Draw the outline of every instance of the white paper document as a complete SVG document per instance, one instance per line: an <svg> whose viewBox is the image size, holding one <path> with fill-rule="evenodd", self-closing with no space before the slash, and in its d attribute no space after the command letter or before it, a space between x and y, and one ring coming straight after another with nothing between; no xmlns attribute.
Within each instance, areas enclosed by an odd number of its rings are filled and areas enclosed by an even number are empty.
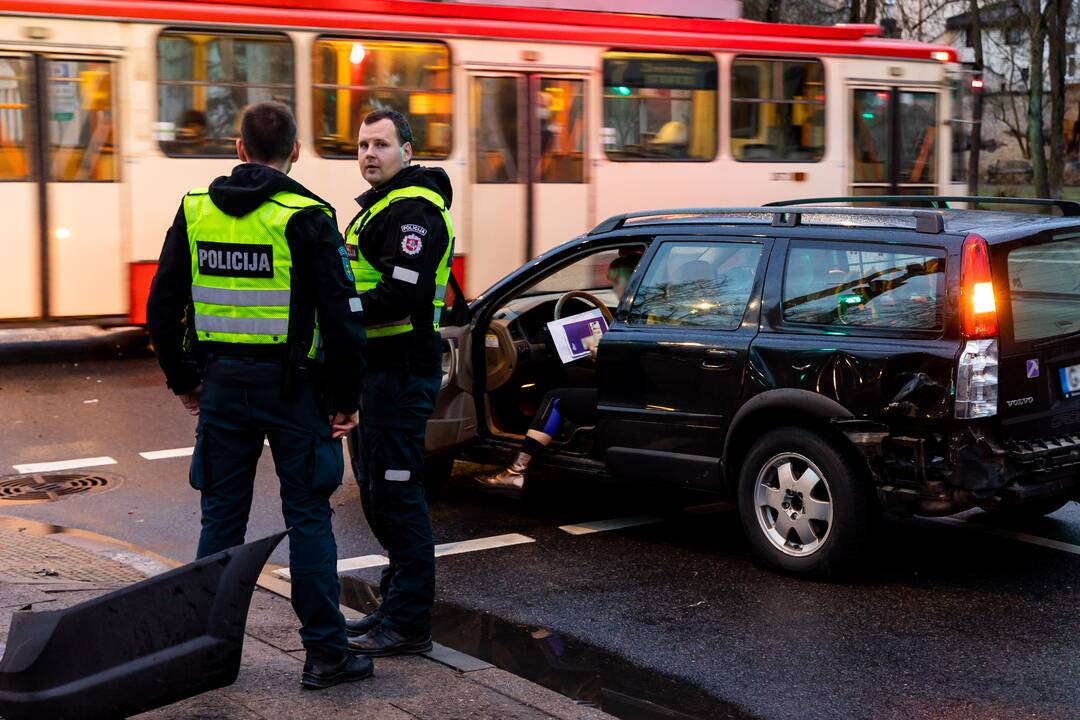
<svg viewBox="0 0 1080 720"><path fill-rule="evenodd" d="M608 328L607 324L599 308L548 322L547 326L554 340L556 348L563 363L568 363L589 356L591 347L597 343Z"/></svg>

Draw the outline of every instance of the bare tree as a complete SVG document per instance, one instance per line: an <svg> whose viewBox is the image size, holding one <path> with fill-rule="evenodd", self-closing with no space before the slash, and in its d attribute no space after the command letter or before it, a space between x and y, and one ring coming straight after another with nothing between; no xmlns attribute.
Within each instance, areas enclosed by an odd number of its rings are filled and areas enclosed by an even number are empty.
<svg viewBox="0 0 1080 720"><path fill-rule="evenodd" d="M980 152L981 152L984 88L980 88L973 94L972 122L969 132L970 151L969 156L968 181L969 195L978 195L979 189ZM981 18L977 0L969 0L969 5L972 25L971 30L971 40L975 54L974 64L977 75L981 78L984 66L984 55Z"/></svg>
<svg viewBox="0 0 1080 720"><path fill-rule="evenodd" d="M993 117L1005 127L1007 132L1016 142L1022 156L1028 160L1031 156L1028 145L1026 100L1028 96L1027 83L1027 68L1023 67L1017 56L1017 47L1004 41L1002 33L997 35L983 33L984 46L988 42L994 51L988 56L997 58L1001 63L991 65L984 55L984 79L993 79L1000 89L987 99Z"/></svg>
<svg viewBox="0 0 1080 720"><path fill-rule="evenodd" d="M1043 122L1044 67L1043 63L1046 38L1046 17L1041 6L1040 0L1026 0L1026 20L1029 40L1028 93L1028 139L1036 197L1049 197L1049 184Z"/></svg>
<svg viewBox="0 0 1080 720"><path fill-rule="evenodd" d="M767 2L765 16L765 21L775 23L780 22L783 14L783 0L768 0Z"/></svg>
<svg viewBox="0 0 1080 720"><path fill-rule="evenodd" d="M863 22L869 24L873 24L877 23L878 0L865 0L866 5L864 9L863 18Z"/></svg>
<svg viewBox="0 0 1080 720"><path fill-rule="evenodd" d="M937 40L943 32L946 17L952 14L951 10L957 6L956 0L921 0L917 3L905 2L897 2L894 7L902 37L924 42Z"/></svg>
<svg viewBox="0 0 1080 720"><path fill-rule="evenodd" d="M862 9L860 0L850 0L848 22L853 24L860 23L862 15L861 12Z"/></svg>
<svg viewBox="0 0 1080 720"><path fill-rule="evenodd" d="M1051 106L1051 131L1048 176L1049 189L1055 199L1062 197L1064 181L1065 147L1065 137L1064 124L1066 95L1065 90L1066 55L1066 40L1069 16L1071 11L1072 0L1049 0L1046 11L1046 19L1049 48L1048 70L1050 74Z"/></svg>

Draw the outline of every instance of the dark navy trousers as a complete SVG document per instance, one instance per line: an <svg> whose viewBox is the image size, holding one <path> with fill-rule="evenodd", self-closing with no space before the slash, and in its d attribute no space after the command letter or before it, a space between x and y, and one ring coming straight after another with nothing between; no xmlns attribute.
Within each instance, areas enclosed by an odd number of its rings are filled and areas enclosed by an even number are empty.
<svg viewBox="0 0 1080 720"><path fill-rule="evenodd" d="M387 552L389 564L382 572L380 585L382 622L399 633L410 636L425 636L431 633L431 613L435 591L434 543L423 483L425 433L441 384L441 372L420 376L401 370L369 369L365 376L360 425L350 438L354 471L359 485L365 517L374 535Z"/></svg>
<svg viewBox="0 0 1080 720"><path fill-rule="evenodd" d="M301 376L288 400L282 397L282 366L277 363L219 356L208 364L197 430L197 440L190 472L190 484L201 492L202 526L197 557L203 557L244 542L257 463L267 438L280 484L282 511L289 533L292 605L302 624L300 636L307 651L329 657L339 657L347 651L344 620L339 608L339 584L336 568L337 549L332 530L330 496L341 483L344 468L341 442L332 440L329 418L319 410L314 381Z"/></svg>

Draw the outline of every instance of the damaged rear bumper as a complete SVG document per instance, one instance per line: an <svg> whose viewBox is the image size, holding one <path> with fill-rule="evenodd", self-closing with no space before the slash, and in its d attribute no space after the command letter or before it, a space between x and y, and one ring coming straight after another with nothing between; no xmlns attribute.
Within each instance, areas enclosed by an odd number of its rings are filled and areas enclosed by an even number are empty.
<svg viewBox="0 0 1080 720"><path fill-rule="evenodd" d="M986 428L970 426L948 435L911 436L891 435L883 438L877 457L863 452L879 480L879 490L887 507L894 510L926 515L946 515L976 506L989 507L1020 504L1042 498L1075 495L1080 489L1080 433L1042 439L1002 443L995 440Z"/></svg>

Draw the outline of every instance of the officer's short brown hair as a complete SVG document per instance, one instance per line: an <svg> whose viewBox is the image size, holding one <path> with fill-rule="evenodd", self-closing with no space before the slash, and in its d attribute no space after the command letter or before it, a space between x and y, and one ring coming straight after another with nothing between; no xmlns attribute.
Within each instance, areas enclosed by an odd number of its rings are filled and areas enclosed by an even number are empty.
<svg viewBox="0 0 1080 720"><path fill-rule="evenodd" d="M400 145L404 145L407 142L411 143L413 140L413 136L410 124L405 116L401 113L392 109L378 109L367 114L361 124L368 125L373 124L383 119L390 119L394 124Z"/></svg>
<svg viewBox="0 0 1080 720"><path fill-rule="evenodd" d="M297 130L295 118L290 108L281 102L267 101L250 106L244 112L241 124L241 135L248 157L255 162L274 164L282 162L290 157L296 140Z"/></svg>

